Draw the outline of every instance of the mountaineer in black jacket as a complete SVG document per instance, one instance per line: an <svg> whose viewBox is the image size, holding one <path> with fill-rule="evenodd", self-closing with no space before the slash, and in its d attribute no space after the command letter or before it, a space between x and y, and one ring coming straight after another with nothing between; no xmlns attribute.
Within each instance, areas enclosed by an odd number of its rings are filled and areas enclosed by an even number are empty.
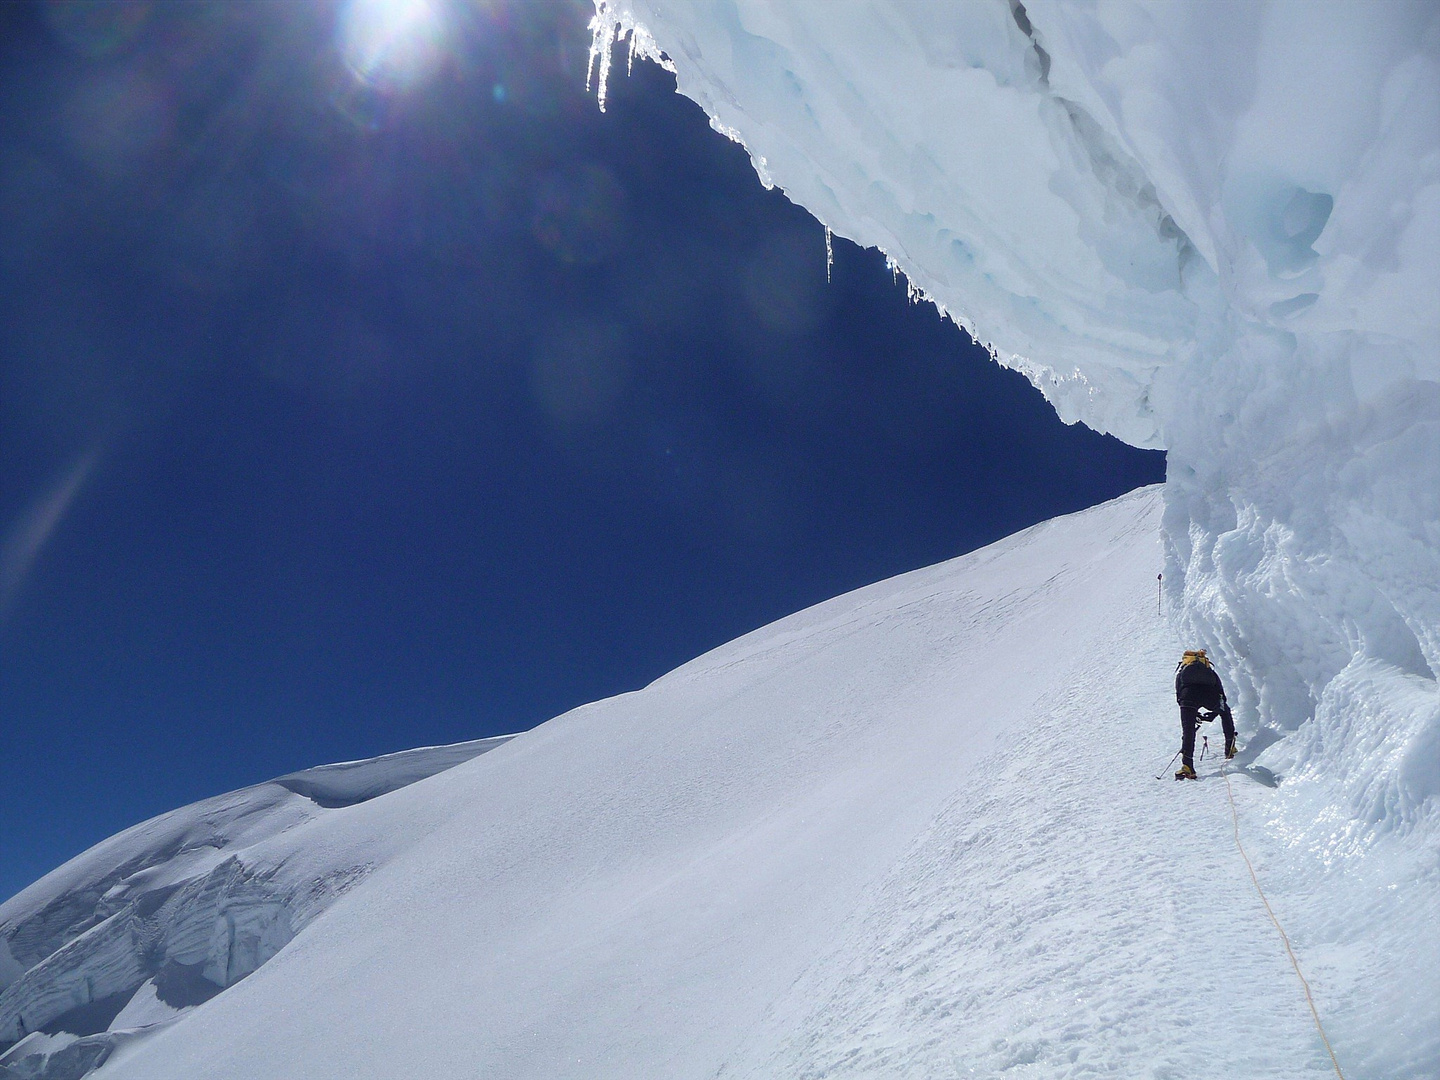
<svg viewBox="0 0 1440 1080"><path fill-rule="evenodd" d="M1236 755L1236 733L1232 715L1220 677L1214 670L1204 650L1187 650L1177 666L1175 684L1177 702L1179 706L1182 731L1182 767L1175 775L1176 779L1197 779L1192 763L1196 729L1201 719L1200 712L1203 708L1208 714L1206 721L1218 713L1221 717L1225 738L1225 755L1228 761Z"/></svg>

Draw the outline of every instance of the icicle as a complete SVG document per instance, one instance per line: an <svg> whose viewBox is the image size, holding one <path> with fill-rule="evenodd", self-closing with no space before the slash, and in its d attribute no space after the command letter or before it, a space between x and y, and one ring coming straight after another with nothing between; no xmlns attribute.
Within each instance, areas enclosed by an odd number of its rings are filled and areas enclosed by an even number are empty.
<svg viewBox="0 0 1440 1080"><path fill-rule="evenodd" d="M826 262L827 284L832 282L833 255L832 232L827 225L824 230L826 257Z"/></svg>
<svg viewBox="0 0 1440 1080"><path fill-rule="evenodd" d="M587 92L592 88L592 77L596 77L596 87L599 110L605 112L612 49L614 44L623 32L620 17L608 3L602 2L596 6L596 12L589 25L592 35L585 87Z"/></svg>
<svg viewBox="0 0 1440 1080"><path fill-rule="evenodd" d="M605 111L613 48L615 44L628 35L627 73L633 73L633 65L636 57L653 61L666 70L676 72L675 64L664 56L654 38L646 28L637 24L629 13L620 11L612 0L596 0L596 12L589 24L592 36L585 88L590 89L594 77L600 111Z"/></svg>
<svg viewBox="0 0 1440 1080"><path fill-rule="evenodd" d="M890 280L899 284L900 278L904 278L904 298L913 304L918 304L922 301L935 305L943 316L949 314L943 305L922 288L910 281L910 277L891 256L886 255L886 268L890 273Z"/></svg>

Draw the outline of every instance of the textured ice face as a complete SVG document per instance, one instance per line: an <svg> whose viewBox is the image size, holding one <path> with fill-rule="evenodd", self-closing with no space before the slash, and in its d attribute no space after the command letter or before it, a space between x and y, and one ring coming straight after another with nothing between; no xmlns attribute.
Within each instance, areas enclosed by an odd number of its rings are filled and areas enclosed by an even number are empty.
<svg viewBox="0 0 1440 1080"><path fill-rule="evenodd" d="M1080 421L1137 445L1167 448L1166 582L1173 615L1190 639L1215 651L1230 676L1243 727L1283 733L1269 754L1292 775L1322 776L1355 817L1403 830L1434 814L1440 765L1440 303L1440 9L1427 2L1187 4L991 0L960 4L899 0L814 4L761 0L597 0L598 63L614 37L629 32L632 53L662 58L722 133L745 144L764 183L777 185L836 233L886 252L917 289L1032 380L1067 421Z"/></svg>
<svg viewBox="0 0 1440 1080"><path fill-rule="evenodd" d="M89 850L0 905L0 1080L14 1076L46 1078L78 1077L105 1060L126 1031L168 1023L266 964L308 923L414 837L415 821L396 822L380 797L401 790L504 744L504 736L313 768L193 804L132 827ZM37 1037L45 1032L68 1034L60 1043Z"/></svg>

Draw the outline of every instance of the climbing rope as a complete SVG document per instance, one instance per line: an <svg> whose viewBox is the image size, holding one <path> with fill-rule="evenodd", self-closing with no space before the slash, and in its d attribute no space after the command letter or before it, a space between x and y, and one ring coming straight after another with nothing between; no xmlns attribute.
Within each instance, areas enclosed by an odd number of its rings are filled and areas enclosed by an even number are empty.
<svg viewBox="0 0 1440 1080"><path fill-rule="evenodd" d="M1322 1024L1310 987L1301 970L1296 955L1286 934L1262 889L1256 872L1241 842L1237 810L1230 781L1230 771L1228 767L1222 770L1226 785L1234 827L1235 842L1269 917L1280 935L1295 971L1303 988L1316 1027L1338 1077L1344 1080L1344 1075Z"/></svg>

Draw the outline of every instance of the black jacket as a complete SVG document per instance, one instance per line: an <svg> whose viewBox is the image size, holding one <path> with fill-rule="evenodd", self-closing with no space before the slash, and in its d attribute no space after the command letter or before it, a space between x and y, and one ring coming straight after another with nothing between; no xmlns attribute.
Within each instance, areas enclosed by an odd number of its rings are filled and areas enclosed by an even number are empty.
<svg viewBox="0 0 1440 1080"><path fill-rule="evenodd" d="M1182 706L1191 706L1214 711L1221 711L1226 705L1225 691L1219 676L1213 669L1203 662L1196 661L1178 668L1175 682L1177 703Z"/></svg>

